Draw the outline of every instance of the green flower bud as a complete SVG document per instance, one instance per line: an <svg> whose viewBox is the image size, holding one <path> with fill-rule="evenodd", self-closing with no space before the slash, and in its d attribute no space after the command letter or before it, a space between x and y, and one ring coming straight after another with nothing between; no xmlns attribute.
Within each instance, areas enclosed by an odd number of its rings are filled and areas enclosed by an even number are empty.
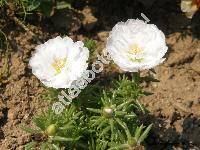
<svg viewBox="0 0 200 150"><path fill-rule="evenodd" d="M103 111L103 116L107 118L112 118L114 113L113 110L114 109L108 108L104 108Z"/></svg>
<svg viewBox="0 0 200 150"><path fill-rule="evenodd" d="M50 136L51 136L55 135L57 128L56 130L56 125L54 124L49 125L46 129L46 134Z"/></svg>

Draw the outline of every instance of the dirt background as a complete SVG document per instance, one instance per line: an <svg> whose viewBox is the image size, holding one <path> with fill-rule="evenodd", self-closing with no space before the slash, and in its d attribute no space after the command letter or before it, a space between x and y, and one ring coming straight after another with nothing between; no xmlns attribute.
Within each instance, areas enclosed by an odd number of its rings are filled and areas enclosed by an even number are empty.
<svg viewBox="0 0 200 150"><path fill-rule="evenodd" d="M35 34L38 39L35 39L30 33L26 31L14 21L11 18L1 15L5 20L0 22L5 25L3 29L8 38L9 49L1 51L0 66L1 72L4 72L0 79L0 150L8 150L23 149L23 145L31 140L31 136L20 129L19 125L23 123L31 125L31 118L48 107L49 102L41 100L40 94L44 91L43 85L33 76L29 67L28 62L35 47L40 41L44 41L58 35L67 35L76 40L82 40L86 38L90 38L97 41L97 49L100 50L104 48L108 33L118 21L125 21L130 18L142 18L139 13L143 13L151 20L150 23L156 24L166 35L166 40L169 47L165 62L155 68L156 73L150 74L161 82L143 82L142 85L146 91L152 92L152 95L141 98L141 102L146 106L149 111L149 115L144 118L144 123L154 123L154 127L147 141L147 149L154 150L169 150L173 149L182 150L199 150L200 148L200 38L200 14L199 12L190 20L186 18L180 9L180 1L161 0L155 1L151 7L145 6L139 2L129 0L91 1L79 0L73 3L74 10L57 11L51 18L42 18L35 14L26 20L25 24L29 30ZM148 74L144 70L143 75ZM113 68L112 72L116 72Z"/></svg>

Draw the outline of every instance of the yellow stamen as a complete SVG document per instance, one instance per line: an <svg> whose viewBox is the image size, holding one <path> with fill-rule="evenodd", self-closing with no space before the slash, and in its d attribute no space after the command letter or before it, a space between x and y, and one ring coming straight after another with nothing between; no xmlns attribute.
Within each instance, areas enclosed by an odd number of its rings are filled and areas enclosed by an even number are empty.
<svg viewBox="0 0 200 150"><path fill-rule="evenodd" d="M143 61L145 59L143 58L137 58L136 54L137 55L142 53L142 49L136 44L134 44L130 46L130 50L128 52L129 56L128 54L128 58L133 62L139 62L139 63Z"/></svg>
<svg viewBox="0 0 200 150"><path fill-rule="evenodd" d="M134 54L134 55L138 54L142 52L142 50L138 45L134 44L130 46L130 50L127 52L130 54Z"/></svg>
<svg viewBox="0 0 200 150"><path fill-rule="evenodd" d="M52 66L55 70L57 75L58 74L59 74L64 66L65 66L66 62L66 58L62 58L64 59L54 59L54 63L53 61Z"/></svg>

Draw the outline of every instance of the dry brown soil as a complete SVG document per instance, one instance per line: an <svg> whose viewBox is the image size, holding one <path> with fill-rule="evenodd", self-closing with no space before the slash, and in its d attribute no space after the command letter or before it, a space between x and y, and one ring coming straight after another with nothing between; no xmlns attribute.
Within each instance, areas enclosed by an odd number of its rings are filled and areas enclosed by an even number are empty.
<svg viewBox="0 0 200 150"><path fill-rule="evenodd" d="M136 2L117 0L111 3L102 3L98 0L88 6L90 7L85 7L74 5L80 10L76 11L58 12L51 18L39 20L37 17L30 19L25 23L30 30L37 35L38 38L44 41L57 35L69 35L75 40L81 40L87 37L98 41L98 50L104 47L108 32L117 21L125 20L129 18L140 18L141 11L148 16L152 23L156 24L159 28L163 30L166 35L166 40L169 47L169 51L166 55L166 61L155 68L155 73L150 73L153 77L159 80L159 82L143 82L142 85L146 91L154 93L149 96L142 97L141 102L146 106L149 111L149 115L144 118L144 122L149 123L154 123L154 127L148 139L147 144L148 149L152 150L189 149L200 149L200 38L200 16L198 13L192 20L188 20L181 12L179 6L180 1L155 2L152 8L146 8L141 4ZM40 95L44 90L43 86L32 74L28 64L31 55L34 51L34 47L37 45L37 41L29 33L25 31L17 24L7 18L7 25L4 30L8 38L9 44L9 54L8 58L9 72L1 81L0 88L0 150L6 150L23 149L23 145L30 141L31 137L19 128L19 124L23 123L32 125L31 120L32 117L48 107L49 102L41 100ZM0 69L3 69L3 58L0 58ZM141 73L146 75L146 72Z"/></svg>

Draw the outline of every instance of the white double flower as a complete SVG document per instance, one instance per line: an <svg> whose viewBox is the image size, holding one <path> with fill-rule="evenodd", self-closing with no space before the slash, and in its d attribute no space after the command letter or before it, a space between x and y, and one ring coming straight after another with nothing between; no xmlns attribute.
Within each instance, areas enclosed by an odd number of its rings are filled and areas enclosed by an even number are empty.
<svg viewBox="0 0 200 150"><path fill-rule="evenodd" d="M107 41L106 49L115 63L119 66L122 70L130 72L136 72L140 70L148 69L152 68L165 60L163 57L167 51L168 47L166 46L165 37L165 36L162 31L159 30L156 26L152 24L148 24L143 21L139 20L130 19L125 22L120 22L115 25L109 35L109 37Z"/></svg>
<svg viewBox="0 0 200 150"><path fill-rule="evenodd" d="M82 41L75 42L70 38L68 37L62 38L58 36L58 37L49 40L43 44L40 45L36 47L36 52L30 61L30 66L32 67L32 71L35 76L40 79L41 82L48 87L59 88L68 88L71 86L72 82L76 80L81 77L84 72L87 68L88 64L87 62L89 55L89 51L84 45Z"/></svg>

